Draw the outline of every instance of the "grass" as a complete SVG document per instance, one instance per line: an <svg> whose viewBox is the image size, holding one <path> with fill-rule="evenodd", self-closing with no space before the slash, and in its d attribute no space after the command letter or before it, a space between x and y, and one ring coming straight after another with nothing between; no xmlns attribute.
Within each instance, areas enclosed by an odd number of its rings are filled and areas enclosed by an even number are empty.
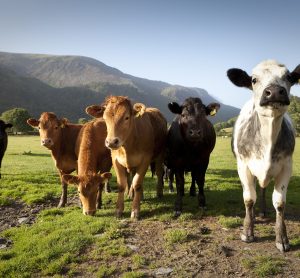
<svg viewBox="0 0 300 278"><path fill-rule="evenodd" d="M96 217L84 216L78 207L68 207L61 209L50 209L42 211L38 216L36 223L30 226L23 225L18 228L12 228L0 234L0 237L12 239L13 243L12 248L0 250L0 277L6 277L74 276L81 271L81 266L86 264L85 274L94 277L108 277L112 275L120 277L143 277L145 268L149 269L160 266L160 258L156 260L144 254L134 252L126 246L126 239L128 231L122 220L117 220L114 215L117 193L103 194L103 209L97 211ZM209 167L207 171L205 190L207 205L207 210L199 210L197 198L190 197L188 193L190 182L190 175L186 176L186 193L183 199L183 214L177 219L173 218L175 194L168 193L167 185L165 185L165 197L161 200L156 199L155 181L148 172L144 181L144 199L141 206L141 221L160 221L164 223L176 223L177 228L169 228L161 234L163 244L185 247L189 242L189 234L188 223L193 223L207 217L214 217L219 224L225 228L236 229L241 225L244 214L244 206L242 196L242 191L236 169L236 162L230 150L230 138L218 138L216 147L211 156ZM0 206L7 206L12 204L16 201L24 202L29 205L46 202L54 199L57 203L61 193L60 181L55 167L48 150L40 146L39 137L29 136L16 137L10 136L7 150L2 163L2 178L0 182ZM300 212L299 200L300 190L300 140L297 138L296 151L294 158L294 175L291 179L287 196L286 214ZM262 269L260 273L255 274L259 276L278 271L283 268L283 261L275 261L275 270L272 270L272 264L268 258L252 260L247 264L255 264L255 268ZM257 224L258 232L262 235L271 235L270 225L265 226ZM130 218L131 200L125 198L125 206L124 219ZM273 189L271 185L267 189L267 207L273 212L271 198ZM295 248L300 245L299 239L295 238L290 242ZM112 188L116 190L116 179L113 171L113 177L111 183ZM75 189L68 187L69 195L77 194ZM128 271L128 264L133 264L134 271ZM115 261L123 261L118 265L110 262ZM90 262L94 262L95 266L90 266Z"/></svg>
<svg viewBox="0 0 300 278"><path fill-rule="evenodd" d="M257 256L251 259L246 259L242 260L242 265L246 268L252 271L256 275L259 277L264 277L271 276L279 274L283 272L283 268L286 264L286 261L283 259L278 257L266 256Z"/></svg>

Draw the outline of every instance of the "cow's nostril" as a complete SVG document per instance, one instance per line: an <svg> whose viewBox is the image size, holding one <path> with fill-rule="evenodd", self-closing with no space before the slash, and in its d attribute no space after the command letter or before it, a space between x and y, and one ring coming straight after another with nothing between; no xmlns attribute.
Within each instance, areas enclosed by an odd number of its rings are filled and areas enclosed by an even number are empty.
<svg viewBox="0 0 300 278"><path fill-rule="evenodd" d="M115 145L118 145L119 141L118 137L117 139L116 137L113 141L114 146Z"/></svg>
<svg viewBox="0 0 300 278"><path fill-rule="evenodd" d="M267 91L269 90L265 91L265 96L267 97L271 96L271 91Z"/></svg>

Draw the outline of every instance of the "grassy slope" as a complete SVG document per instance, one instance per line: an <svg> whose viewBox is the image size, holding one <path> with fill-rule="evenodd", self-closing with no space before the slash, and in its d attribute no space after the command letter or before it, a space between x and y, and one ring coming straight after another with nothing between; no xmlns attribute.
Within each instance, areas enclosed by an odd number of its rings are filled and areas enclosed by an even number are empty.
<svg viewBox="0 0 300 278"><path fill-rule="evenodd" d="M70 276L74 275L80 264L91 261L104 261L97 269L84 269L85 273L100 277L114 273L128 277L137 277L142 276L140 269L145 269L145 258L133 253L125 244L126 230L123 226L123 221L116 220L114 216L116 193L104 195L104 209L97 211L97 217L89 217L83 216L80 209L74 206L62 209L50 209L42 212L34 225L6 230L0 237L10 238L14 242L12 249L0 250L0 276L11 277L36 275L41 276L66 274ZM18 199L30 204L41 202L60 195L59 180L49 152L40 146L38 137L10 137L8 150L4 159L2 169L3 178L0 182L0 205L9 204L9 199ZM241 224L244 211L241 188L237 174L235 160L230 150L230 139L218 138L216 147L212 155L206 178L206 192L208 208L204 215L215 217L225 228L234 228ZM186 195L184 199L184 212L178 221L172 218L173 212L174 194L166 193L164 199L160 201L155 198L155 189L154 182L148 173L145 182L145 199L142 205L142 220L137 224L144 225L158 221L166 221L178 226L178 230L168 230L163 237L166 244L179 244L186 241L189 236L184 228L201 218L203 213L198 210L196 200ZM299 138L294 158L294 173L289 186L288 196L287 215L293 215L299 210L300 176L300 149ZM127 268L126 264L120 266L105 263L106 260L110 262L119 257L123 257L132 263L134 272L127 274ZM130 200L125 201L125 218L130 218ZM271 204L272 186L267 191L268 206L273 215ZM300 245L300 237L295 237L290 240L295 245ZM250 270L255 262L245 261L245 268L251 264ZM189 178L187 178L186 193L189 186ZM115 187L115 177L111 184ZM149 264L148 268L154 267Z"/></svg>

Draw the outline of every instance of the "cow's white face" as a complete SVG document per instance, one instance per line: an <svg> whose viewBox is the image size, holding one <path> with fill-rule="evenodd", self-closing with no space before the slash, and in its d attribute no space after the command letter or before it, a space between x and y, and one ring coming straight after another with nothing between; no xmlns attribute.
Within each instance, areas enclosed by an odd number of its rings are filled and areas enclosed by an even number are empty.
<svg viewBox="0 0 300 278"><path fill-rule="evenodd" d="M290 73L285 66L273 60L268 60L260 63L253 69L252 76L250 76L243 70L236 68L231 69L227 71L228 78L238 87L245 87L253 91L253 97L255 108L258 114L269 117L276 117L281 115L287 111L287 108L290 103L289 96L290 98L290 90L291 86L298 83L300 78L300 64Z"/></svg>
<svg viewBox="0 0 300 278"><path fill-rule="evenodd" d="M252 72L252 85L253 95L255 106L257 112L262 115L271 117L280 115L286 112L289 104L289 99L290 93L291 83L289 79L289 72L285 66L274 61L264 61L255 67Z"/></svg>

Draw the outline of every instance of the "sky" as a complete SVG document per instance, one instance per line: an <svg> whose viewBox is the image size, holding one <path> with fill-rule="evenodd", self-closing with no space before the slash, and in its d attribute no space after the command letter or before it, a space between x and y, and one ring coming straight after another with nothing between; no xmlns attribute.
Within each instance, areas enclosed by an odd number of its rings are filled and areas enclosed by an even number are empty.
<svg viewBox="0 0 300 278"><path fill-rule="evenodd" d="M241 68L251 74L252 68L261 61L267 59L274 59L284 64L292 71L300 62L300 1L293 0L173 0L6 0L0 0L0 51L4 52L87 56L98 60L125 73L144 78L162 81L183 86L203 88L223 103L240 107L251 97L251 91L236 87L227 79L226 72L231 67ZM293 86L291 93L300 96L300 86Z"/></svg>

